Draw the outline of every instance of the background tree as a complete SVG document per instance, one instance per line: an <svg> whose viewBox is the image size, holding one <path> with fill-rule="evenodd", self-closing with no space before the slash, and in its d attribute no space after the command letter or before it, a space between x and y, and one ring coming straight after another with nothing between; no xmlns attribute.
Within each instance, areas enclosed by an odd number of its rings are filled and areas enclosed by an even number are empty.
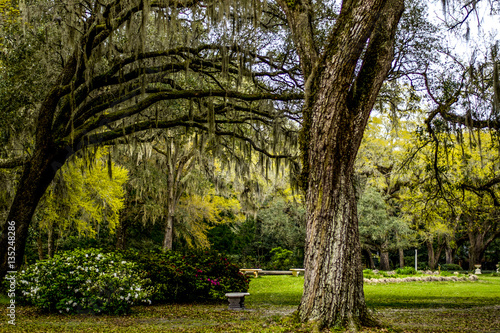
<svg viewBox="0 0 500 333"><path fill-rule="evenodd" d="M127 170L111 162L108 167L108 157L105 151L99 150L95 156L95 159L89 162L75 156L73 160L60 169L52 183L42 198L35 213L35 223L32 227L38 229L40 238L45 231L47 235L47 256L54 257L57 232L62 237L74 230L79 234L93 237L106 227L113 234L119 223L120 212L123 207L124 190L123 186L127 180ZM40 248L38 253L43 253ZM111 174L109 168L113 168Z"/></svg>
<svg viewBox="0 0 500 333"><path fill-rule="evenodd" d="M408 222L401 218L393 215L381 194L372 187L368 187L363 193L358 203L360 239L362 243L369 248L375 248L380 254L380 269L387 271L391 269L389 258L389 251L405 249L412 245L412 234L414 233Z"/></svg>

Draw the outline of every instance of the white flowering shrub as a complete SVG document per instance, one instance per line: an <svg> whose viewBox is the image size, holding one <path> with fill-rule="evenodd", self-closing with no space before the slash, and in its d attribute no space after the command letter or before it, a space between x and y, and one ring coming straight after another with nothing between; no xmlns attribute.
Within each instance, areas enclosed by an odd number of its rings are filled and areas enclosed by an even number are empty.
<svg viewBox="0 0 500 333"><path fill-rule="evenodd" d="M125 261L118 253L103 253L95 249L79 249L57 255L51 259L40 261L17 274L17 288L19 300L23 303L33 305L43 310L50 312L68 313L119 314L127 313L132 305L144 302L149 303L150 291L143 288L143 283L148 281L141 279L141 274L135 263Z"/></svg>

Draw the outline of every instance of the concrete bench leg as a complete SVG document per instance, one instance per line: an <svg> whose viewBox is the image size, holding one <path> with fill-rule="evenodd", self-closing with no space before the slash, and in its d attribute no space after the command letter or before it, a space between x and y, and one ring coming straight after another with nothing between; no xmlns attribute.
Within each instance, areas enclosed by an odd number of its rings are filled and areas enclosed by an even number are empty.
<svg viewBox="0 0 500 333"><path fill-rule="evenodd" d="M245 296L241 297L228 298L229 304L229 309L231 310L235 310L244 309L244 297Z"/></svg>
<svg viewBox="0 0 500 333"><path fill-rule="evenodd" d="M228 309L231 310L243 310L245 309L244 302L244 297L250 294L248 293L229 293L225 295L227 297L229 302L229 306Z"/></svg>

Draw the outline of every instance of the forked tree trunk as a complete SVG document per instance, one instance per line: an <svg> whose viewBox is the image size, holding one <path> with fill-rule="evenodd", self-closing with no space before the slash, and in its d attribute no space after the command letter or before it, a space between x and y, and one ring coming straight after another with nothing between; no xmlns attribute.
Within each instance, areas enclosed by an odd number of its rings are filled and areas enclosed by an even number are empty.
<svg viewBox="0 0 500 333"><path fill-rule="evenodd" d="M470 244L469 249L469 270L474 269L474 264L481 264L486 248L500 235L500 230L497 230L493 225L483 226L479 231L477 226L473 224L472 219L469 222L470 227L469 228L468 236Z"/></svg>
<svg viewBox="0 0 500 333"><path fill-rule="evenodd" d="M302 145L305 179L307 183L306 201L307 205L307 229L305 259L305 280L304 291L299 308L299 315L302 321L314 322L318 328L340 326L356 329L360 325L376 325L369 313L364 300L363 281L356 200L353 184L353 170L356 157L370 113L383 81L391 65L395 32L403 9L403 0L366 0L343 1L342 9L322 54L315 48L311 17L312 1L280 1L280 5L284 8L291 27L300 57L302 69L307 78ZM358 62L363 62L360 68Z"/></svg>

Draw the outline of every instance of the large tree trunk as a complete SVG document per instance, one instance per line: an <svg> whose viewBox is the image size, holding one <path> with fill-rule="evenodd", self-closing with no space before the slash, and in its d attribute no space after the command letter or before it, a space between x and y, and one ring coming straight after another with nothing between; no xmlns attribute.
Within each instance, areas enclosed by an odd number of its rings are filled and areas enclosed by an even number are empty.
<svg viewBox="0 0 500 333"><path fill-rule="evenodd" d="M356 209L356 202L350 174L344 176L337 182L330 183L338 195L337 202L325 207L324 203L318 206L318 212L308 219L305 264L305 282L304 291L299 310L300 314L303 319L316 321L320 327L338 324L357 327L360 321L366 324L371 320L364 300L362 271ZM329 193L332 189L323 189Z"/></svg>
<svg viewBox="0 0 500 333"><path fill-rule="evenodd" d="M4 228L0 241L0 279L4 277L8 271L16 271L22 264L30 223L39 201L47 188L53 179L57 171L62 165L67 157L66 151L57 151L51 147L44 149L38 149L32 159L26 164L10 209L7 221L13 221L15 224L15 244L11 244L8 239L8 229ZM9 261L7 255L7 250L11 245L15 245L15 262Z"/></svg>
<svg viewBox="0 0 500 333"><path fill-rule="evenodd" d="M305 259L305 280L304 291L299 308L300 320L315 322L319 328L337 326L356 328L360 325L372 325L376 324L369 314L364 298L360 247L355 190L353 186L353 166L368 118L379 90L388 71L393 57L392 51L396 27L403 10L403 1L394 0L380 1L344 1L341 12L321 56L315 48L313 30L310 22L312 1L280 1L290 24L301 60L301 65L307 80L303 130L301 146L303 155L307 210L307 229ZM363 61L359 68L358 61Z"/></svg>
<svg viewBox="0 0 500 333"><path fill-rule="evenodd" d="M69 147L65 149L55 145L53 136L52 125L57 106L65 92L64 85L68 84L73 76L77 63L76 58L71 57L56 81L57 83L49 92L39 107L35 137L35 147L33 155L25 165L8 215L7 221L15 223L15 262L10 262L7 255L10 244L8 238L8 229L4 228L0 240L0 279L4 278L8 271L16 271L21 265L24 256L29 227L34 213L41 198L54 178L56 173L74 151Z"/></svg>
<svg viewBox="0 0 500 333"><path fill-rule="evenodd" d="M446 243L439 238L437 242L437 250L434 250L434 243L432 239L426 241L426 243L428 251L428 264L430 269L433 270L435 269L438 263L443 249Z"/></svg>
<svg viewBox="0 0 500 333"><path fill-rule="evenodd" d="M404 268L405 266L404 254L404 250L401 248L398 249L399 259L399 266L400 268Z"/></svg>

